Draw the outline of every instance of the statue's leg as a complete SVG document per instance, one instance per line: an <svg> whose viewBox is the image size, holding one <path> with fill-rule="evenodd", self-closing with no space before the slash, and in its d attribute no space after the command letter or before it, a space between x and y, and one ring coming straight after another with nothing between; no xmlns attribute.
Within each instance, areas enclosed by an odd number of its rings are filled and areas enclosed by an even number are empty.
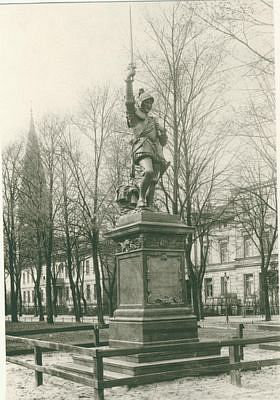
<svg viewBox="0 0 280 400"><path fill-rule="evenodd" d="M154 204L154 200L155 190L159 173L159 166L157 163L153 163L153 177L150 184L146 197L147 201L147 206L151 208L153 208Z"/></svg>
<svg viewBox="0 0 280 400"><path fill-rule="evenodd" d="M140 183L139 197L137 205L139 207L143 207L147 205L146 202L146 198L147 192L151 183L152 182L154 173L153 168L153 163L151 158L145 158L139 161L139 165L144 169L144 175Z"/></svg>
<svg viewBox="0 0 280 400"><path fill-rule="evenodd" d="M149 188L147 195L147 206L151 208L153 207L154 203L154 196L155 192L156 182L153 180L150 185Z"/></svg>

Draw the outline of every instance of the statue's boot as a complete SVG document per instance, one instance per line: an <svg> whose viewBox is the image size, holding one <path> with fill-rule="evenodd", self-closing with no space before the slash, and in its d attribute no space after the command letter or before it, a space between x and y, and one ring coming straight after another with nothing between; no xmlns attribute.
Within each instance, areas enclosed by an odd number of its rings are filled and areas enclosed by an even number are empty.
<svg viewBox="0 0 280 400"><path fill-rule="evenodd" d="M141 208L146 207L146 203L143 199L139 199L137 203L137 208Z"/></svg>

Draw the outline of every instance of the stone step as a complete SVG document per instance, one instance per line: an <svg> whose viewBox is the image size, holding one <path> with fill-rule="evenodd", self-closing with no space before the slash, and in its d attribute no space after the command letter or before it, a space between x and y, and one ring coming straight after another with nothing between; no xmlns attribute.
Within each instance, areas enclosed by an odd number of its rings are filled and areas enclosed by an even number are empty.
<svg viewBox="0 0 280 400"><path fill-rule="evenodd" d="M131 376L148 374L166 371L171 371L179 369L190 369L197 368L202 366L221 365L225 364L229 362L229 358L220 356L203 356L201 357L183 358L175 360L163 360L151 362L143 363L137 363L117 358L118 357L106 358L104 360L104 371L120 372Z"/></svg>
<svg viewBox="0 0 280 400"><path fill-rule="evenodd" d="M161 352L141 353L133 355L125 356L121 356L117 359L128 361L139 363L145 362L149 362L165 360L172 360L177 359L198 357L211 355L216 355L216 356L220 355L220 349L216 348L205 349L201 350L197 349L196 351L182 352ZM90 357L83 356L73 355L73 359L77 364L82 365L91 365L92 361Z"/></svg>
<svg viewBox="0 0 280 400"><path fill-rule="evenodd" d="M180 351L176 352L160 352L142 353L134 355L131 355L123 357L118 358L134 362L151 362L155 361L168 360L184 358L189 358L205 356L212 355L220 355L220 349L216 348L205 349L193 351L185 352Z"/></svg>
<svg viewBox="0 0 280 400"><path fill-rule="evenodd" d="M215 355L199 356L182 358L182 354L181 357L164 360L157 360L146 362L133 361L118 357L104 358L104 373L121 373L130 376L154 373L164 371L172 371L178 369L191 369L201 367L199 366L223 365L229 362L229 358ZM92 365L92 358L90 357L73 355L74 364L79 368L85 368L91 371Z"/></svg>
<svg viewBox="0 0 280 400"><path fill-rule="evenodd" d="M261 344L260 343L259 348L265 350L280 351L280 342L276 342L274 343Z"/></svg>
<svg viewBox="0 0 280 400"><path fill-rule="evenodd" d="M85 356L73 355L72 358L74 363L77 365L88 367L92 366L93 361L92 357Z"/></svg>
<svg viewBox="0 0 280 400"><path fill-rule="evenodd" d="M57 365L53 366L57 369L60 369L74 374L81 375L85 376L89 378L93 378L93 372L92 368L79 365L79 366L72 363L65 363ZM105 371L104 369L104 379L118 379L127 378L130 376L125 374L109 371Z"/></svg>
<svg viewBox="0 0 280 400"><path fill-rule="evenodd" d="M264 324L258 325L258 329L260 330L273 331L280 331L280 323L272 323L268 324Z"/></svg>

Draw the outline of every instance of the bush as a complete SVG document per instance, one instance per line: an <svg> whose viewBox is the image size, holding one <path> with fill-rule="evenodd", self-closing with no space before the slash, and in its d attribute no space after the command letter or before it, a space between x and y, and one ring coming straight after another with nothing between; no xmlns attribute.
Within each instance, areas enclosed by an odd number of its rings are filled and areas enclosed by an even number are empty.
<svg viewBox="0 0 280 400"><path fill-rule="evenodd" d="M97 307L95 306L87 306L86 314L85 312L84 315L86 316L96 316L97 314Z"/></svg>
<svg viewBox="0 0 280 400"><path fill-rule="evenodd" d="M70 310L69 310L68 306L64 305L59 305L58 307L57 305L56 311L57 309L57 314L60 315L68 315Z"/></svg>
<svg viewBox="0 0 280 400"><path fill-rule="evenodd" d="M24 314L31 315L35 315L36 310L35 307L36 306L23 306L22 309L22 313Z"/></svg>

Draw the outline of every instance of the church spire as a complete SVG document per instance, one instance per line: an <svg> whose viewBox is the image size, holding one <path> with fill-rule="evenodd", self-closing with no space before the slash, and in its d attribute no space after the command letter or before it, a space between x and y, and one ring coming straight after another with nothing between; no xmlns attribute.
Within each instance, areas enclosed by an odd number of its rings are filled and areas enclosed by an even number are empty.
<svg viewBox="0 0 280 400"><path fill-rule="evenodd" d="M31 105L30 114L30 125L29 134L35 134L35 126L34 122L33 113L32 107Z"/></svg>

